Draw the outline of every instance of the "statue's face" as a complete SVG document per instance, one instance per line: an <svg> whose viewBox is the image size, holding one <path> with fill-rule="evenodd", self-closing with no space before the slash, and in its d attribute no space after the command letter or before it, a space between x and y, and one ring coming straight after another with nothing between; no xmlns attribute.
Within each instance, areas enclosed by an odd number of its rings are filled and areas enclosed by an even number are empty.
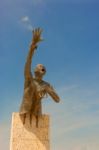
<svg viewBox="0 0 99 150"><path fill-rule="evenodd" d="M42 64L38 64L35 69L34 74L35 72L35 76L42 76L46 73L46 69Z"/></svg>

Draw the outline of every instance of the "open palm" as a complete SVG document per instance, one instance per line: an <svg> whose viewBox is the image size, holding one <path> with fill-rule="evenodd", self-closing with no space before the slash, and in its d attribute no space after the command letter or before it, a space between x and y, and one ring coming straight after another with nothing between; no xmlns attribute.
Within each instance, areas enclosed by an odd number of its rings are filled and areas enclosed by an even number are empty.
<svg viewBox="0 0 99 150"><path fill-rule="evenodd" d="M37 28L33 30L33 39L32 40L33 44L36 44L42 41L41 35L42 31L42 29L38 28Z"/></svg>

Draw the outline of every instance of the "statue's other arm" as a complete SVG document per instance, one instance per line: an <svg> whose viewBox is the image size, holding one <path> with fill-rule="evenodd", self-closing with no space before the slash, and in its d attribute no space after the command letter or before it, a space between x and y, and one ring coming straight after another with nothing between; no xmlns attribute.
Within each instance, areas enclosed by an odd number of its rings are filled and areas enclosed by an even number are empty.
<svg viewBox="0 0 99 150"><path fill-rule="evenodd" d="M39 28L34 30L33 31L33 37L31 45L29 51L25 65L24 74L25 78L28 79L32 78L31 67L32 59L34 52L37 47L38 42L40 42L42 40L41 37L42 30Z"/></svg>
<svg viewBox="0 0 99 150"><path fill-rule="evenodd" d="M47 88L47 92L52 98L55 102L59 102L60 100L59 96L58 95L54 89L51 85L47 86L46 90Z"/></svg>

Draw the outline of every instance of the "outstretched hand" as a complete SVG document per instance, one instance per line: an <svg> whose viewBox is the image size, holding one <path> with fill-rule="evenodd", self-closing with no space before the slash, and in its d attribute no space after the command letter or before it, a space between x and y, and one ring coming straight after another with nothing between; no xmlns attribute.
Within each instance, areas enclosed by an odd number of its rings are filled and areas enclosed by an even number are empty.
<svg viewBox="0 0 99 150"><path fill-rule="evenodd" d="M35 45L42 41L43 39L41 37L42 29L38 28L37 28L33 30L33 35L32 44L36 44Z"/></svg>

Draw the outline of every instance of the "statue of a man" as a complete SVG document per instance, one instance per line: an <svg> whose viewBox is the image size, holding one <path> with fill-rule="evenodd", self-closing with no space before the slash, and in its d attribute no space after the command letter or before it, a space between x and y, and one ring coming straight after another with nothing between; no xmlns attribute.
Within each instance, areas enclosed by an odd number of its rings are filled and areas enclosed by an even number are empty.
<svg viewBox="0 0 99 150"><path fill-rule="evenodd" d="M42 111L41 102L42 98L46 95L49 94L55 102L59 102L60 100L59 96L56 93L52 86L47 82L42 79L46 72L46 68L41 64L38 64L35 69L34 72L34 77L31 72L31 67L32 59L33 55L37 48L39 42L42 41L41 35L42 31L39 27L38 29L33 30L33 37L32 42L30 46L29 52L27 58L24 71L25 82L24 83L24 92L23 99L20 110L20 115L23 115L24 117L24 122L22 123L25 123L26 113L30 114L30 121L31 123L31 118L33 114L37 119L41 114L42 116Z"/></svg>

